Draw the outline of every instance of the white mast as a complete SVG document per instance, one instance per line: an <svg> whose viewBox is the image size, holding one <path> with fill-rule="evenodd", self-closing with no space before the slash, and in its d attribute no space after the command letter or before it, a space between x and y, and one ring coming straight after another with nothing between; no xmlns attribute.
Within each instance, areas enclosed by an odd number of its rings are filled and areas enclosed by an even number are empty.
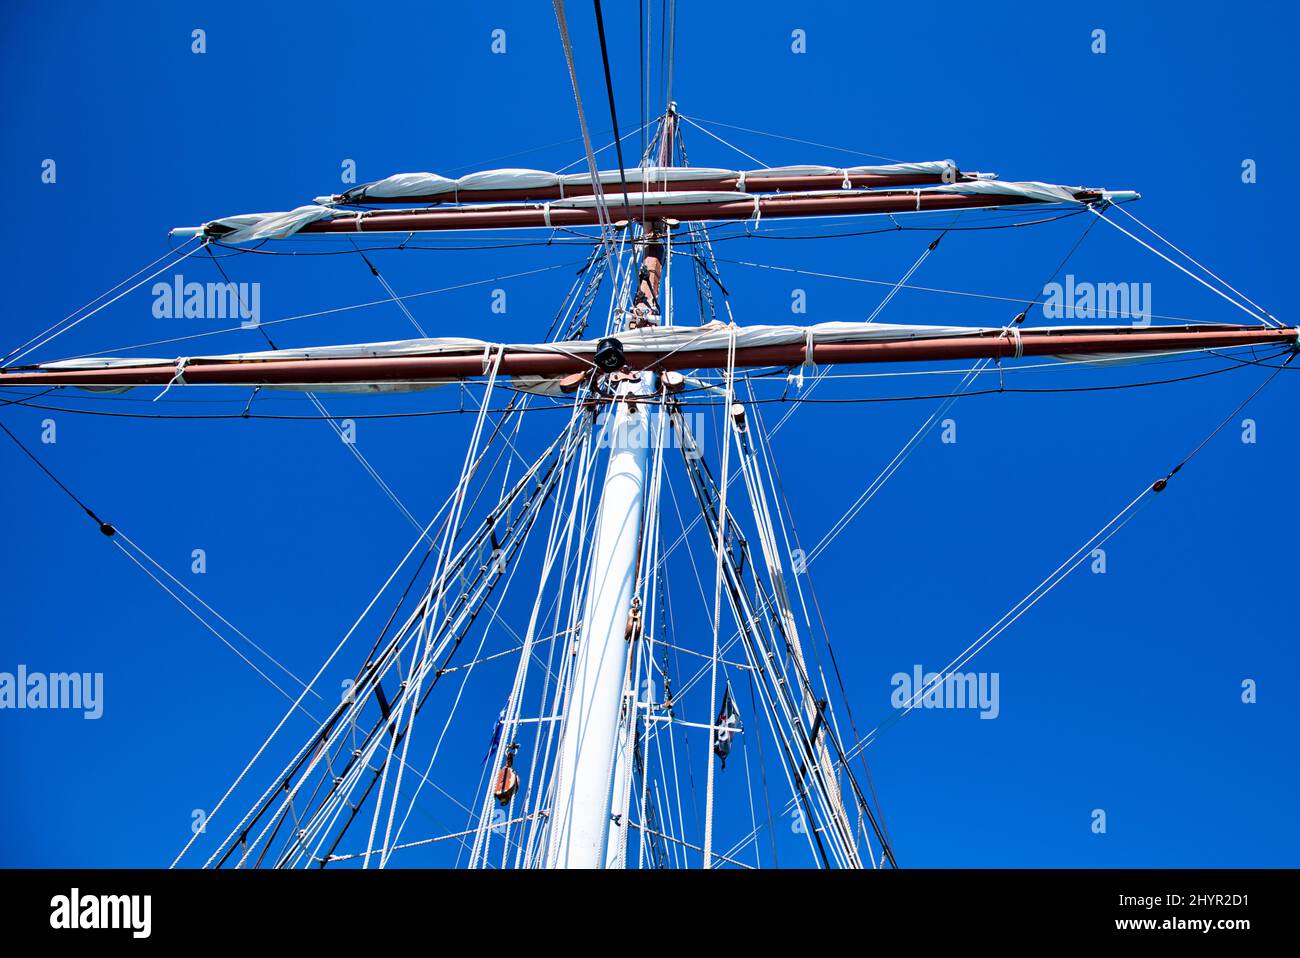
<svg viewBox="0 0 1300 958"><path fill-rule="evenodd" d="M637 574L652 407L635 399L654 396L656 378L649 372L619 384L610 441L610 455L588 573L584 610L564 720L553 789L548 856L549 867L580 868L622 867L621 855L608 851L615 792L621 809L628 783L626 750L633 744L620 736L628 662L631 604ZM642 267L628 325L657 325L665 320L659 304L668 224L661 221L646 227ZM671 164L677 104L670 102L658 134L657 165L662 168ZM635 688L627 707L635 708Z"/></svg>
<svg viewBox="0 0 1300 958"><path fill-rule="evenodd" d="M609 437L610 453L588 573L584 610L562 731L551 813L548 866L561 868L597 868L605 866L618 735L629 648L628 627L640 543L651 407L634 399L653 394L653 375L648 373L621 386Z"/></svg>

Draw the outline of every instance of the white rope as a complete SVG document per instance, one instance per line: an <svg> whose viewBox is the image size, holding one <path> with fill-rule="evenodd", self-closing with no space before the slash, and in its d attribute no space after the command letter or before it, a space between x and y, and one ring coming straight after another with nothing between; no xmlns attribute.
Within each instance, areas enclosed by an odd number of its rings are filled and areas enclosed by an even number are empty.
<svg viewBox="0 0 1300 958"><path fill-rule="evenodd" d="M261 327L325 316L392 303L395 299L402 301L489 284L560 269L573 267L574 261L533 269L399 296L300 314L259 323ZM232 332L239 332L243 327L235 326L156 341L126 345L91 353L80 354L71 358L83 359L112 355L128 350L164 345Z"/></svg>
<svg viewBox="0 0 1300 958"><path fill-rule="evenodd" d="M1270 325L1270 320L1258 314L1209 283L1117 223L1107 217L1095 206L1087 207L1103 221L1132 239L1208 289L1264 325ZM1281 325L1274 320L1272 325Z"/></svg>
<svg viewBox="0 0 1300 958"><path fill-rule="evenodd" d="M877 286L893 287L900 284L895 282L774 265L749 261L723 259L724 263L761 269ZM903 289L1008 303L1030 308L1039 303L1037 299L1031 298L1004 296L967 291L906 284L902 284ZM1152 313L1150 318L1189 323L1198 322L1195 318ZM1100 318L1116 318L1121 314L1116 309L1098 313Z"/></svg>
<svg viewBox="0 0 1300 958"><path fill-rule="evenodd" d="M827 809L829 825L835 826L825 833L834 843L836 857L852 867L861 867L861 858L852 843L853 829L843 804L843 799L834 777L834 769L824 733L814 741L810 734L819 709L803 652L797 625L784 583L781 561L761 470L753 449L759 443L758 419L755 415L755 421L747 431L752 436L748 443L738 443L741 468L749 498L764 562L768 570L771 600L764 605L775 607L785 633L772 639L784 642L798 685L803 712L791 701L787 707L788 714L796 721L800 714L809 725L795 732L802 747L813 749L814 757L808 763L809 780ZM820 782L814 770L821 772Z"/></svg>
<svg viewBox="0 0 1300 958"><path fill-rule="evenodd" d="M148 553L142 547L127 536L120 528L116 528L116 539L122 539L178 587L186 593L223 624L302 687L306 689L306 684L294 673L211 606ZM312 692L317 698L322 699L318 693Z"/></svg>
<svg viewBox="0 0 1300 958"><path fill-rule="evenodd" d="M743 150L685 116L678 114L679 118L709 136L753 162L766 169L772 168Z"/></svg>
<svg viewBox="0 0 1300 958"><path fill-rule="evenodd" d="M334 791L336 812L328 817L329 807L325 806L318 815L318 819L328 819L320 829L322 836L321 845L328 834L323 830L330 827L346 805L351 808L351 795L356 788L363 769L378 772L369 763L370 758L384 738L376 734L369 739L364 754L358 755L356 763L352 769L346 789L338 788ZM434 658L442 655L451 637L460 633L468 621L472 621L474 610L478 608L477 598L486 595L489 579L480 579L473 596L464 597L459 611L455 619L446 619L440 624L441 640L434 654L426 658L431 663ZM417 609L399 631L399 636L409 636L408 640L401 641L400 647L391 646L382 655L374 670L377 686L379 677L400 661L400 656L408 645L412 645L423 636L423 626L426 620L421 609ZM514 540L508 538L502 547L507 551L513 551L524 544L520 536L525 538L542 500L537 498L530 504L533 514L524 518L530 524L523 527L523 533L516 533ZM534 464L516 486L514 495L525 488L529 480L536 474L540 464L546 462L552 453L566 437L563 433L561 438ZM435 594L445 590L448 572L443 570L431 583L422 607L426 609ZM432 759L424 774L407 764L403 766L420 777L420 790L426 783L445 795L446 791L429 779L427 774L432 768ZM463 562L470 550L477 547L470 541L457 554L455 562ZM468 813L473 822L473 810L458 799L453 798L457 805ZM354 708L358 711L363 705L363 701L359 698ZM369 689L363 689L362 694L367 695L373 690L373 686ZM408 687L412 679L408 676L403 682ZM490 613L495 620L498 614L494 608ZM424 670L425 674L431 667L430 663ZM418 622L421 628L412 628Z"/></svg>
<svg viewBox="0 0 1300 958"><path fill-rule="evenodd" d="M315 684L370 612L424 538L423 533L414 542L324 662L313 678L306 685L303 692L285 714L253 756L214 806L208 817L208 822L212 819L243 780ZM254 813L251 809L204 865L210 865L233 836L238 835ZM174 869L198 838L197 833L192 836L169 866ZM262 796L257 805L263 803L278 786L278 780ZM300 758L315 741L315 736L299 751ZM436 515L425 530L425 534L437 519Z"/></svg>
<svg viewBox="0 0 1300 958"><path fill-rule="evenodd" d="M210 823L282 729L294 711L369 615L380 598L388 589L437 521L450 508L455 496L454 491L413 543L323 663L294 704L285 714L215 805L208 818ZM210 866L222 852L244 829L259 806L263 805L279 787L285 776L316 742L317 736L313 736L286 765L281 773L231 831L207 861L205 867ZM199 834L194 834L187 842L170 866L174 868L197 840Z"/></svg>
<svg viewBox="0 0 1300 958"><path fill-rule="evenodd" d="M385 495L402 514L414 529L423 535L423 526L416 519L404 503L379 472L367 459L356 444L355 440L347 437L343 429L329 412L315 393L309 391L304 394L321 414L324 420L357 461ZM426 536L426 540L432 545L434 540Z"/></svg>
<svg viewBox="0 0 1300 958"><path fill-rule="evenodd" d="M727 549L726 539L728 518L727 497L730 475L730 442L724 439L722 461L719 528L716 544L716 565L712 633L712 651L709 723L715 724L717 709L717 673L719 653L719 636L724 555ZM703 869L712 868L713 853L712 849L713 833L715 764L713 758L713 731L706 738L707 771L703 863ZM731 417L734 394L734 379L736 352L736 330L734 326L729 330L727 356L727 402L723 413L725 433L729 436L736 427Z"/></svg>
<svg viewBox="0 0 1300 958"><path fill-rule="evenodd" d="M968 662L1028 611L1067 577L1071 571L1088 558L1092 550L1105 543L1129 522L1137 513L1134 507L1152 492L1152 487L1148 484L1136 497L1027 594L978 638L957 655L939 674L934 682L925 684L914 692L901 710L863 736L855 745L846 751L845 760L850 760L871 744L881 732L894 724L915 708L924 696L943 684L951 674Z"/></svg>
<svg viewBox="0 0 1300 958"><path fill-rule="evenodd" d="M500 738L494 755L490 756L489 769L494 770L501 764L503 750L508 748L517 734L529 664L536 639L536 630L546 586L560 551L560 511L558 507L553 512L535 599L523 642L519 650L519 660L503 717ZM469 867L476 867L481 854L485 860L490 831L487 826L491 804L494 798L490 787L484 794ZM572 527L573 516L571 514L568 529Z"/></svg>
<svg viewBox="0 0 1300 958"><path fill-rule="evenodd" d="M363 257L363 262L372 267L371 271L383 288L405 316L417 332L421 338L427 338L428 335L403 300L378 270ZM352 237L347 238L360 254L360 249Z"/></svg>
<svg viewBox="0 0 1300 958"><path fill-rule="evenodd" d="M329 661L333 659L360 623L367 616L377 600L383 593L391 583L396 574L404 565L419 544L420 540L418 538L407 554L394 570L388 580L376 595L374 599L360 617L338 647L322 667L322 671L329 665ZM270 796L277 786L273 785L264 792L262 796L249 812L245 815L243 819L227 837L214 855L209 860L208 864L215 860L217 856L221 854L221 851L231 844L235 837L244 831L249 820L259 807L265 809ZM355 717L363 705L365 700L365 694L354 696L351 707L348 711L353 715L351 724L347 720L347 715L345 714L342 720L335 724L335 732L332 733L330 741L334 741L342 736L346 727L350 724L355 725ZM376 682L392 665L397 660L389 656L400 654L401 649L394 643L384 654L377 663L372 675ZM275 780L278 783L285 781L291 770L297 766L297 764L303 760L308 750L317 743L318 736L314 735L289 763ZM289 797L290 800L298 790L306 782L312 771L321 760L325 750L330 747L330 743L326 742L323 746L323 750L316 755L312 760L310 765L303 774L298 783ZM418 608L404 627L399 631L399 635L411 635L415 638L419 638L419 633L411 633L410 629L412 625L420 616L420 611ZM430 528L442 515L445 511L449 510L456 500L456 491L452 491L454 492L430 522ZM240 844L249 849L245 853L245 857L250 853L252 848L259 844L262 838L275 822L271 821L263 828L262 832L253 843L253 846L248 846L246 841L241 840ZM222 799L218 806L226 800L232 790L247 773L248 769L257 761L258 756L254 756L253 760L249 764L236 782ZM372 746L370 750L372 752L382 740L382 736L374 736L372 739ZM279 727L276 728L266 744L278 733ZM359 764L354 772L359 776L361 766ZM447 793L434 783L428 783L435 785L433 786L445 794ZM486 449L479 457L480 462L486 453ZM462 559L464 551L470 547L467 545L462 551ZM517 488L522 489L523 487L522 482ZM368 757L361 760L368 763ZM474 467L476 471L478 467L477 461ZM417 770L412 769L417 775L420 774ZM529 477L534 473L530 470ZM435 579L434 585L440 580ZM426 598L426 605L430 599ZM336 794L343 795L342 791ZM456 804L461 804L458 800ZM191 839L191 845L194 839ZM313 683L317 680L314 678ZM263 749L267 746L264 744Z"/></svg>
<svg viewBox="0 0 1300 958"><path fill-rule="evenodd" d="M185 385L184 372L190 361L190 357L181 357L176 360L175 371L172 378L165 387L153 400L155 402L162 398L168 393L172 386L178 383Z"/></svg>
<svg viewBox="0 0 1300 958"><path fill-rule="evenodd" d="M702 118L698 118L700 123L708 123L712 125L801 144L883 160L892 163L904 162L897 159L854 149L839 147L765 131L754 129ZM692 124L698 126L697 122Z"/></svg>
<svg viewBox="0 0 1300 958"><path fill-rule="evenodd" d="M1116 205L1115 208L1141 226L1220 283L1228 289L1235 293L1270 319L1282 326L1280 321L1259 304L1252 300L1215 273L1126 209L1124 205Z"/></svg>
<svg viewBox="0 0 1300 958"><path fill-rule="evenodd" d="M117 542L115 536L114 543L124 554L203 626L286 699L293 701L293 697L241 652L224 636L200 615L124 546ZM297 706L314 722L320 721L303 707Z"/></svg>
<svg viewBox="0 0 1300 958"><path fill-rule="evenodd" d="M473 661L466 670L435 744L425 770L426 775L431 772L447 734L463 699L464 693L476 665L481 658L490 630L484 629ZM425 780L423 777L411 797L403 818L391 840L385 839L385 846L380 859L380 867L386 867L394 846L398 842L414 808ZM499 610L516 572L522 567L522 563L514 563L502 589L502 595L491 612L494 621L499 621ZM490 821L490 816L481 815L479 821L480 828ZM503 728L502 743L508 741ZM393 802L395 808L397 796L395 789ZM486 797L491 798L490 789ZM428 666L422 666L427 672Z"/></svg>
<svg viewBox="0 0 1300 958"><path fill-rule="evenodd" d="M106 302L62 329L60 327L82 311L88 309L101 299L117 290L140 274L158 263L175 255L194 239L191 239L164 254L83 306L14 349L1 362L7 365L11 360L15 363L40 346L50 341L147 282L166 270L171 268L203 247L198 246L158 270L112 299Z"/></svg>
<svg viewBox="0 0 1300 958"><path fill-rule="evenodd" d="M592 145L583 107L572 47L567 27L563 0L553 0L553 6L572 88L584 146L587 156L603 243L607 251L606 264L613 253L613 225L608 211L598 165ZM550 226L549 203L546 209L546 224Z"/></svg>
<svg viewBox="0 0 1300 958"><path fill-rule="evenodd" d="M401 763L397 770L384 835L383 850L389 847L404 770L406 764L416 713L415 703L419 701L424 672L432 652L433 635L430 631L426 636L419 672L415 676L414 686L408 684L403 702L409 701L409 706L405 706L405 729L402 735ZM468 489L468 482L482 433L488 403L484 402L477 417L458 482L456 495L443 536L443 543L435 576L446 570ZM381 810L383 806L386 781L398 738L395 733L391 738L388 756L385 760L367 846L367 854L362 867L368 869L374 847L374 839ZM444 596L441 590L426 610L422 630L427 630L427 623L435 621ZM495 384L503 351L498 349L488 381L488 394ZM400 703L392 726L395 730L401 722L404 705ZM417 664L413 653L411 672L415 673ZM385 859L381 853L381 866Z"/></svg>

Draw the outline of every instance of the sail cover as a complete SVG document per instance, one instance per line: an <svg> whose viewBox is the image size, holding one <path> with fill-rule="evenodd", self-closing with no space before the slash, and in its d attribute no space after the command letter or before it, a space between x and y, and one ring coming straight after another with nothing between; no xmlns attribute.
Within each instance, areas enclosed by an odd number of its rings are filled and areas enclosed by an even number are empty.
<svg viewBox="0 0 1300 958"><path fill-rule="evenodd" d="M44 385L118 389L146 385L235 385L313 389L322 382L355 391L385 391L418 388L479 377L497 368L503 376L530 377L529 388L545 388L543 379L602 369L608 371L624 363L642 369L722 368L734 361L738 368L787 367L813 362L890 362L1056 355L1150 354L1263 345L1294 345L1295 328L1196 324L1154 327L1116 326L1078 326L1022 328L871 324L860 322L833 322L807 327L775 325L738 327L715 322L701 327L652 327L617 332L618 343L606 344L602 357L600 339L516 345L461 338L433 338L164 359L93 357L0 370L0 385Z"/></svg>
<svg viewBox="0 0 1300 958"><path fill-rule="evenodd" d="M319 205L306 205L290 211L239 215L215 220L204 225L204 231L221 233L222 241L230 243L241 243L269 239L284 239L293 235L310 223L335 214L335 210Z"/></svg>
<svg viewBox="0 0 1300 958"><path fill-rule="evenodd" d="M1009 182L982 179L965 182L888 191L854 190L818 190L785 192L765 195L738 191L645 191L628 194L624 204L622 194L605 201L620 207L715 205L742 202L752 204L756 215L763 209L776 211L777 206L807 199L845 197L882 197L909 202L914 197L918 211L923 197L944 195L1001 196L1021 202L1084 204L1076 194L1088 192L1081 188L1060 186L1033 181ZM246 214L211 221L198 228L186 227L172 231L175 235L200 234L219 237L223 243L234 244L271 239L286 239L321 219L356 219L358 233L367 211L353 211L313 204L285 212ZM550 226L550 210L589 209L601 203L595 196L586 195L540 203L505 203L447 207L453 211L506 212L531 210L545 213L545 225ZM398 209L376 214L363 222L372 223L374 232L381 232L405 212L418 213L423 211ZM1107 200L1128 198L1137 194L1113 194L1103 191L1097 194Z"/></svg>
<svg viewBox="0 0 1300 958"><path fill-rule="evenodd" d="M617 338L628 352L674 352L684 349L726 349L734 333L736 348L807 343L851 342L982 335L998 331L991 327L977 327L849 322L827 322L810 326L780 325L731 326L720 321L701 326L646 327L618 332ZM270 362L315 359L346 359L441 355L489 355L495 350L593 355L600 340L585 340L530 344L499 344L473 338L439 337L356 344L332 345L188 357L185 362ZM36 367L51 371L175 365L176 359L116 357L93 357L50 362Z"/></svg>
<svg viewBox="0 0 1300 958"><path fill-rule="evenodd" d="M526 169L500 169L476 172L455 179L428 172L399 173L336 195L317 197L317 204L349 203L417 197L447 196L454 199L462 193L553 188L562 191L567 188L589 186L593 180L589 173L566 174ZM601 185L620 186L625 181L630 185L648 185L701 180L738 180L742 191L747 183L761 188L764 181L795 176L835 176L843 179L854 176L955 176L959 170L951 159L870 166L836 167L810 165L778 167L747 171L696 167L649 167L598 171Z"/></svg>
<svg viewBox="0 0 1300 958"><path fill-rule="evenodd" d="M983 179L973 181L925 188L922 192L943 193L953 193L967 195L998 195L1017 196L1047 203L1081 203L1075 196L1076 189L1035 181L1013 182L1005 182L994 180Z"/></svg>

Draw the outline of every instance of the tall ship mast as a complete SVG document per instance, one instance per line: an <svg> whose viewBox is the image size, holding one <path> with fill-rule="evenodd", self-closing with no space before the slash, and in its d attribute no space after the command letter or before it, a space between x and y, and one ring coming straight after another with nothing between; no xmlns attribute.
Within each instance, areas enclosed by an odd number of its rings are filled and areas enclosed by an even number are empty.
<svg viewBox="0 0 1300 958"><path fill-rule="evenodd" d="M772 439L830 376L944 369L954 386L930 397L941 411L983 381L1025 368L1111 367L1196 357L1282 369L1294 359L1298 333L1206 270L1148 246L1250 321L1050 325L1033 315L1036 302L1010 309L1001 325L962 326L945 314L926 325L876 321L910 271L868 318L792 325L734 314L710 230L733 223L755 231L783 221L949 222L975 217L1028 230L1073 215L1146 244L1126 217L1137 191L1006 179L943 159L855 166L693 167L686 157L690 117L670 97L647 128L645 153L626 165L609 87L618 166L602 165L589 132L562 1L554 4L585 148L585 172L492 168L454 177L428 172L398 173L282 211L225 216L173 229L174 250L132 290L194 257L331 242L342 249L399 249L428 236L488 231L582 239L586 258L549 328L525 343L466 335L278 348L262 328L265 348L212 355L33 357L103 306L75 315L9 352L0 371L0 401L21 404L77 392L98 399L140 390L168 396L220 387L255 401L272 390L305 394L330 423L319 396L364 394L372 405L414 391L457 405L469 424L464 448L437 450L452 489L429 521L415 521L410 549L314 675L282 674L250 651L245 661L286 697L286 711L173 862L215 868L376 868L409 863L488 868L749 868L788 864L851 869L899 867L907 850L895 849L867 759L870 746L1024 613L1023 603L913 691L887 720L867 725L846 696L794 524L790 495L815 495L783 484ZM1142 485L1135 500L1067 561L1067 573L1171 482L1187 460ZM229 623L179 581L154 578L203 621ZM480 764L448 759L449 742L489 738ZM452 800L460 820L432 822L422 803L434 791ZM936 411L868 490L884 485L914 444L941 422ZM102 531L139 562L140 550L120 529L83 505ZM321 679L347 665L346 694L334 702ZM464 715L476 705L498 715L491 730ZM368 258L392 302L407 307ZM937 227L923 261L951 228Z"/></svg>

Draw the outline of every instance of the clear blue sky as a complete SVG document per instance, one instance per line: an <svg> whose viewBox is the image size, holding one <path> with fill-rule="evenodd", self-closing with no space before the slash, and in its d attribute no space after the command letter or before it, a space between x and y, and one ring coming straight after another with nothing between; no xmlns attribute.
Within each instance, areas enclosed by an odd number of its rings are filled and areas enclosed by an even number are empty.
<svg viewBox="0 0 1300 958"><path fill-rule="evenodd" d="M1298 725L1290 482L1297 464L1294 376L1285 372L1249 409L1259 442L1243 444L1235 421L1108 548L1107 575L1079 570L969 666L1000 673L1000 717L932 710L908 715L867 753L901 864L916 866L1295 866ZM5 352L168 249L167 229L233 213L289 208L338 189L341 161L354 158L361 181L412 169L446 173L508 165L557 168L581 158L573 101L549 4L232 3L7 4L0 18L4 206ZM1286 321L1294 321L1293 242L1297 14L1289 4L1007 4L976 14L935 2L894 9L757 2L740 7L682 3L673 94L684 114L901 159L947 158L1009 178L1141 190L1136 213ZM0 865L166 865L188 838L192 810L210 807L283 712L283 700L123 557L6 441L0 451L6 509L0 671L103 671L106 713L0 712ZM888 716L891 674L946 664L1148 482L1165 473L1264 378L1251 368L1176 386L1104 393L973 398L957 404L958 443L930 438L812 570L858 721ZM120 420L6 407L0 417L85 499L295 671L311 674L409 543L409 527L321 422ZM578 249L386 254L379 265L398 292L431 289L559 264L553 271L429 296L411 306L429 332L525 342L542 335L571 280ZM933 407L914 403L805 407L774 443L801 536L818 540ZM1033 229L950 234L913 283L1006 296L1034 296L1082 230L1081 217ZM362 421L358 445L422 518L447 495L471 424L468 417ZM880 300L880 288L721 263L740 323L864 319ZM378 298L382 292L359 261L242 256L225 261L235 281L260 281L266 319ZM1099 224L1069 266L1081 281L1150 282L1156 314L1236 323L1243 315L1117 233ZM720 242L718 257L893 281L918 257L931 235L906 233L834 240ZM221 324L153 318L143 289L45 348L49 359L205 331ZM405 318L392 307L281 326L281 346L409 336ZM440 785L469 796L502 697L490 682L453 739ZM881 320L1000 325L1015 311L1006 303L905 291ZM623 130L639 123L634 4L605 5ZM569 12L588 115L604 143L609 125L590 6L573 2ZM713 127L763 163L852 163L853 154ZM428 397L327 399L332 411L362 414L431 408ZM687 126L693 165L749 165L724 145ZM232 411L222 405L79 400L78 407L143 412ZM261 347L247 331L152 351L164 355ZM826 396L866 396L897 388L871 380L827 386ZM303 398L259 398L261 410L312 415ZM425 827L464 819L430 797ZM325 680L328 692L355 669L359 649ZM793 287L807 290L808 316L790 317ZM1100 381L1094 374L1054 373L1049 385ZM211 265L192 260L186 278L217 279ZM194 548L207 551L207 574L188 573ZM494 287L508 290L508 313L490 312ZM206 29L207 54L190 53L192 29ZM41 421L56 419L58 443L40 443ZM1242 680L1258 682L1258 704L1241 704ZM507 54L490 52L492 29L506 30ZM791 30L806 30L807 53L790 52ZM1089 52L1095 28L1107 31L1107 53ZM41 183L42 160L57 161L57 183ZM1090 831L1095 808L1107 811L1107 834ZM1246 158L1258 161L1258 183L1241 182ZM697 640L707 640L708 620L696 603Z"/></svg>

